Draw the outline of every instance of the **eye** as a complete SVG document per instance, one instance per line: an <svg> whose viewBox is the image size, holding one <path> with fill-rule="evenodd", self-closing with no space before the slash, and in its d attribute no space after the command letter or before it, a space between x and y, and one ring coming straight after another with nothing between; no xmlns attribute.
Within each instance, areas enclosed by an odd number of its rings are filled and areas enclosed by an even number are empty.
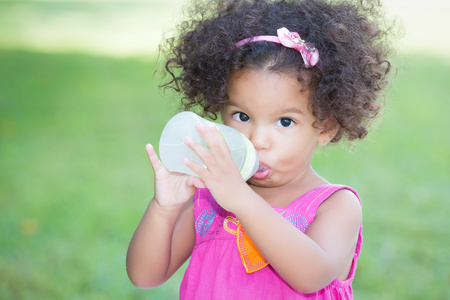
<svg viewBox="0 0 450 300"><path fill-rule="evenodd" d="M233 114L233 118L238 121L241 122L248 122L250 119L248 115L244 113L240 112L237 112Z"/></svg>
<svg viewBox="0 0 450 300"><path fill-rule="evenodd" d="M276 124L279 126L284 127L290 127L294 124L296 123L291 119L289 118L282 118L278 120Z"/></svg>

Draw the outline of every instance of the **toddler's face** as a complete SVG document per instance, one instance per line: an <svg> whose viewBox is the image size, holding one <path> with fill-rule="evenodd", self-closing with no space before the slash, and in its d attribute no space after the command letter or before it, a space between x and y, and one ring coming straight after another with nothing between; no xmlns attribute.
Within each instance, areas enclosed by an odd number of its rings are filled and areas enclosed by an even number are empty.
<svg viewBox="0 0 450 300"><path fill-rule="evenodd" d="M222 111L222 117L225 124L236 129L248 137L257 150L260 161L260 168L248 182L252 185L266 187L278 187L298 183L314 173L310 165L318 140L323 133L312 125L315 120L309 105L309 91L301 92L302 86L297 80L295 75L287 74L273 73L261 70L246 70L242 72L232 74L228 83L228 90L229 102Z"/></svg>

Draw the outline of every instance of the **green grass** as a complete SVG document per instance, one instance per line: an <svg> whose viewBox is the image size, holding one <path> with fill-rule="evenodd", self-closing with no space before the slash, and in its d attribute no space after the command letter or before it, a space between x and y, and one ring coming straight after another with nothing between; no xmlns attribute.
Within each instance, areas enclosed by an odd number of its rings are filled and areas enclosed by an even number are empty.
<svg viewBox="0 0 450 300"><path fill-rule="evenodd" d="M448 253L450 246L449 219L450 205L446 198L450 190L450 142L448 138L450 102L450 65L437 58L418 56L404 56L397 59L398 74L390 90L383 122L379 129L374 131L350 153L338 147L317 157L317 171L333 182L343 182L355 187L359 191L363 202L364 230L364 245L355 282L355 299L447 299L450 295L450 260Z"/></svg>
<svg viewBox="0 0 450 300"><path fill-rule="evenodd" d="M146 142L157 144L163 125L176 110L157 88L159 80L153 76L155 61L123 60L79 54L50 54L0 49L0 299L177 299L182 272L156 290L140 290L132 286L126 275L125 256L129 240L152 195L153 177L144 149ZM356 144L350 153L345 146L337 146L323 151L316 156L314 164L317 171L332 182L347 184L357 189L363 201L364 219L364 245L354 285L356 299L445 299L450 293L450 268L448 252L450 248L450 205L446 198L450 193L450 142L448 138L450 102L450 66L437 59L417 55L398 57L399 73L390 91L383 123L365 141Z"/></svg>

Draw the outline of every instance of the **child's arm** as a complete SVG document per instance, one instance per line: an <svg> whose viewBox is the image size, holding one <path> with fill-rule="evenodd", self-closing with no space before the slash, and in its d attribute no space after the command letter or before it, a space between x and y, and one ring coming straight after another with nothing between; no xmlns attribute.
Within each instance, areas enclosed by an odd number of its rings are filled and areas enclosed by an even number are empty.
<svg viewBox="0 0 450 300"><path fill-rule="evenodd" d="M189 201L197 189L193 185L194 177L170 172L164 167L149 144L147 152L155 174L155 194L139 224L130 243L127 255L127 270L129 278L135 286L142 288L153 288L165 282L187 259L190 255L194 244L195 237L194 230L193 201Z"/></svg>
<svg viewBox="0 0 450 300"><path fill-rule="evenodd" d="M319 207L314 221L309 227L305 234L301 232L279 214L244 182L233 162L228 148L224 142L223 138L217 130L199 125L197 129L207 143L210 151L206 150L191 140L187 140L187 144L200 156L207 168L189 162L185 163L196 172L203 180L205 186L209 188L215 199L223 208L234 213L255 244L274 269L296 290L306 293L318 291L330 283L333 279L345 276L353 255L361 222L361 208L358 200L352 192L345 190L338 191Z"/></svg>
<svg viewBox="0 0 450 300"><path fill-rule="evenodd" d="M336 192L319 207L315 219L304 234L277 213L255 193L244 193L245 198L241 198L244 204L232 209L255 244L274 269L295 289L304 293L310 293L320 290L337 278L345 281L352 260L361 222L361 208L358 200L352 192L345 190Z"/></svg>

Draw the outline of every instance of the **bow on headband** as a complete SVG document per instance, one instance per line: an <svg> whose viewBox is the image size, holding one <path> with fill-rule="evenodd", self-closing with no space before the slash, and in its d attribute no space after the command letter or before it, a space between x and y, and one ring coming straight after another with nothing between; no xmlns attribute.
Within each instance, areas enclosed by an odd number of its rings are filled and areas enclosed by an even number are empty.
<svg viewBox="0 0 450 300"><path fill-rule="evenodd" d="M235 44L236 47L239 47L247 43L261 41L266 41L281 44L286 47L295 49L299 51L307 68L314 66L318 63L319 59L319 51L314 46L314 45L303 40L297 32L291 32L284 27L277 30L277 36L256 36L242 40Z"/></svg>

